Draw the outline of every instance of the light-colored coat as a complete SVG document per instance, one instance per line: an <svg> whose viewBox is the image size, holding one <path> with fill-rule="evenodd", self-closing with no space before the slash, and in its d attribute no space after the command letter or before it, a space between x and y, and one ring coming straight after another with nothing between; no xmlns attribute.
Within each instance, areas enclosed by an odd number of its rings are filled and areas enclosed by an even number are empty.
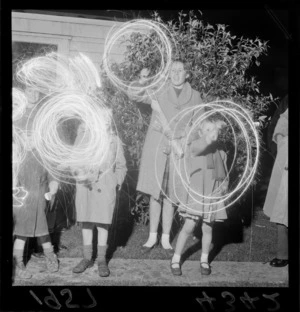
<svg viewBox="0 0 300 312"><path fill-rule="evenodd" d="M225 208L224 210L225 205L221 198L215 200L210 197L222 197L222 194L213 194L213 192L219 191L219 187L225 184L228 184L228 180L222 181L218 181L213 178L213 169L207 169L207 157L205 156L190 156L186 159L189 176L187 180L187 184L189 187L189 192L187 192L187 198L184 200L185 206L180 206L178 211L185 211L189 214L203 217L206 222L211 222L215 220L222 220L227 219L227 214ZM222 149L220 152L221 158L225 168L227 174L227 155ZM213 203L217 201L220 203Z"/></svg>
<svg viewBox="0 0 300 312"><path fill-rule="evenodd" d="M122 185L127 171L125 159L121 140L116 136L113 135L111 140L108 160L98 168L100 175L98 181L90 185L91 189L83 184L76 182L76 204L77 222L92 222L106 224L111 224L116 202L116 189L117 185ZM74 145L80 142L84 132L79 130Z"/></svg>
<svg viewBox="0 0 300 312"><path fill-rule="evenodd" d="M155 199L159 199L161 191L161 187L166 166L167 158L167 153L165 153L165 147L168 146L168 140L162 132L157 130L156 124L160 124L158 112L154 111L152 113L150 124L146 136L143 148L137 186L137 190L144 193L152 195ZM202 103L199 92L191 88L190 84L186 82L178 98L172 85L169 84L157 95L157 99L164 114L167 120L171 121L176 115L178 118L173 119L173 123L170 124L171 128L176 124L176 130L175 137L179 139L186 134L181 133L185 128L191 116L187 116L182 120L180 121L181 125L178 125L178 120L180 117L179 113L185 108L194 106ZM172 163L172 157L170 157L170 173L172 173L174 167ZM177 201L173 194L170 195L171 200ZM168 189L172 192L173 188L171 185ZM168 180L173 181L172 176Z"/></svg>
<svg viewBox="0 0 300 312"><path fill-rule="evenodd" d="M273 137L273 141L277 144L277 154L271 176L269 185L263 210L265 214L269 217L271 222L282 224L288 226L288 157L288 108L280 117L274 131ZM277 135L280 134L283 136L279 141Z"/></svg>

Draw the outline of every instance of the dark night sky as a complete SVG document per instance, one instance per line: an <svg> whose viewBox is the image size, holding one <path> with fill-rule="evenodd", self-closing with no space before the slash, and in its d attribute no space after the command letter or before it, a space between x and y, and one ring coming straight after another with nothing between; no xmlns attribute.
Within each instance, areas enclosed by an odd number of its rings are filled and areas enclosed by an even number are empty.
<svg viewBox="0 0 300 312"><path fill-rule="evenodd" d="M289 11L286 9L274 9L266 6L258 9L201 9L202 15L198 13L200 18L211 24L225 24L230 32L235 35L254 39L257 37L268 42L269 48L267 56L261 56L260 60L261 66L251 68L251 75L257 76L257 80L261 81L261 91L267 94L270 92L275 96L283 97L287 92L288 84L288 62L289 50L288 50L290 38L289 21ZM76 16L77 17L117 19L149 18L153 10L121 10L115 9L113 10L51 10L51 14ZM180 10L157 10L162 18L166 21L172 19L176 19ZM40 13L46 13L46 11L22 10ZM186 14L189 10L183 10Z"/></svg>

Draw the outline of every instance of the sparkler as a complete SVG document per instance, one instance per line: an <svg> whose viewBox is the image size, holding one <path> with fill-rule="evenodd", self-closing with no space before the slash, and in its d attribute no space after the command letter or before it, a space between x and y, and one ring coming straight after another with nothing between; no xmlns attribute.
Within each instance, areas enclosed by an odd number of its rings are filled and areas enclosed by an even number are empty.
<svg viewBox="0 0 300 312"><path fill-rule="evenodd" d="M172 44L176 49L176 44L171 34L166 27L166 26L161 23L142 19L137 19L126 23L118 29L112 28L106 38L104 49L103 62L104 69L108 77L115 86L122 91L137 94L147 91L155 95L164 85L168 78L168 74L172 61L172 52L173 54ZM150 33L155 33L158 39L158 43L155 43L160 55L161 62L156 74L146 79L145 84L143 85L135 85L130 81L122 80L112 71L111 66L110 57L113 48L119 40L134 33L144 34L145 38L150 38Z"/></svg>
<svg viewBox="0 0 300 312"><path fill-rule="evenodd" d="M97 88L101 86L99 74L93 62L85 55L81 53L73 57L68 57L52 52L43 56L33 58L19 66L16 75L17 79L27 87L44 94L43 99L34 107L27 120L33 119L32 127L26 126L26 133L31 133L30 144L37 152L37 159L45 168L51 174L60 181L69 181L69 174L68 170L86 172L76 176L77 179L83 179L88 172L93 172L106 160L110 142L109 126L112 118L106 107L96 94ZM76 146L72 146L65 143L60 136L58 129L65 122L74 118L82 124L88 134L83 137L84 143Z"/></svg>
<svg viewBox="0 0 300 312"><path fill-rule="evenodd" d="M181 184L195 202L204 205L215 205L224 203L224 207L214 211L215 212L226 208L234 204L245 192L251 184L257 168L259 156L259 137L255 125L247 111L239 105L231 101L214 101L206 104L199 104L199 106L188 108L181 112L180 111L180 116L176 116L172 119L183 118L192 111L196 112L205 108L210 108L210 110L202 114L193 122L193 126L188 131L186 142L191 134L203 121L212 115L217 113L222 115L227 121L232 130L234 141L235 150L232 164L226 178L227 179L233 167L237 152L237 139L233 124L230 120L233 120L239 127L246 143L246 153L245 168L243 173L240 178L239 182L233 190L225 195L215 196L221 186L210 194L206 196L189 187L189 173L184 161L182 169L182 163L171 153L172 161L174 162L176 174L173 175L173 181L175 186L175 177L179 178ZM180 202L180 205L189 211L197 211L187 206L185 202ZM251 146L250 137L255 138L255 146ZM185 155L188 154L188 149L187 142L184 146ZM255 153L253 164L251 166L252 153L253 149ZM174 192L178 198L178 195L175 188ZM156 173L156 178L158 182L157 172ZM239 192L238 196L233 196ZM155 164L156 170L157 171L157 164ZM199 201L200 197L204 200ZM174 131L176 131L176 125ZM157 153L159 148L158 146Z"/></svg>
<svg viewBox="0 0 300 312"><path fill-rule="evenodd" d="M22 164L25 158L27 149L27 142L26 137L21 129L15 126L15 121L19 120L23 115L25 111L28 104L27 98L23 92L19 89L13 88L12 96L13 98L13 107L12 111L13 115L12 117L13 121L13 139L12 160L13 166L12 170L13 194L13 207L22 207L23 203L29 193L22 187L18 187L18 176L21 164Z"/></svg>

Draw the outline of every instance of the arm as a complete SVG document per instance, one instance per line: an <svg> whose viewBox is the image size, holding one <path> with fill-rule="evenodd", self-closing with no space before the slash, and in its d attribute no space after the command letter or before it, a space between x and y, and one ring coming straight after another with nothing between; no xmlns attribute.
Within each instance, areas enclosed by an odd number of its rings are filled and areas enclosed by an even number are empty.
<svg viewBox="0 0 300 312"><path fill-rule="evenodd" d="M45 195L46 200L51 200L54 194L55 195L57 193L59 185L59 181L56 179L48 172L47 174L48 178L48 180L49 192L45 193L44 197Z"/></svg>
<svg viewBox="0 0 300 312"><path fill-rule="evenodd" d="M274 131L273 137L273 141L278 144L281 140L283 137L288 135L288 109L282 114L281 114Z"/></svg>
<svg viewBox="0 0 300 312"><path fill-rule="evenodd" d="M117 137L116 136L117 148L116 152L117 152L116 158L116 162L115 171L117 178L118 188L120 189L122 184L123 184L127 171L126 162L126 160L124 156L123 144L121 140Z"/></svg>
<svg viewBox="0 0 300 312"><path fill-rule="evenodd" d="M128 89L127 95L132 101L139 102L146 104L151 104L151 100L150 96L146 93L145 89L142 88L143 86L138 82L134 82L132 83L131 83ZM139 88L140 88L142 89L140 91Z"/></svg>

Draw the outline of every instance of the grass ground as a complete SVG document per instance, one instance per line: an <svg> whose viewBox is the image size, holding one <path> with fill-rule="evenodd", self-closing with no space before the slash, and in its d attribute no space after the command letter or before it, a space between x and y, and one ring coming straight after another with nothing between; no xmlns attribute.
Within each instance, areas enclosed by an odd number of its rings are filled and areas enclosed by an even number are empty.
<svg viewBox="0 0 300 312"><path fill-rule="evenodd" d="M276 251L276 225L270 222L268 218L263 214L262 209L269 181L270 172L265 173L261 172L264 179L260 181L259 186L244 202L244 205L237 210L228 210L228 220L223 223L216 223L213 233L213 248L211 252L211 260L222 261L260 261L264 262L274 258ZM167 255L161 247L157 247L147 254L142 254L140 247L145 243L148 237L149 225L138 224L134 222L129 210L130 203L125 201L123 207L118 208L117 218L115 217L110 233L108 243L110 247L109 251L110 257L116 258L135 259L169 259L171 255ZM68 247L59 251L59 257L82 257L82 240L80 226L74 225L62 233L59 241L62 246ZM199 260L201 251L201 227L195 230L194 236L197 238L190 237L187 242L183 258L191 260ZM175 246L181 225L181 221L175 217L171 234L172 245ZM262 167L265 170L270 171L270 164ZM94 240L94 244L98 243Z"/></svg>
<svg viewBox="0 0 300 312"><path fill-rule="evenodd" d="M214 229L214 242L211 254L215 261L257 261L265 262L275 256L275 252L276 226L270 222L261 210L256 212L250 226L245 226L241 223L235 224L229 221L224 223L217 223ZM136 259L169 259L170 256L165 253L162 247L157 247L147 254L142 254L140 246L147 241L149 226L138 224L134 224L131 233L124 233L124 228L126 228L126 222L119 220L124 225L116 229L115 236L113 227L109 239L109 243L112 248L111 251L113 258ZM80 227L76 225L62 233L60 243L68 248L66 249L61 249L59 253L59 257L81 257L82 253L82 240ZM201 250L201 233L195 232L196 238L190 237L187 243L184 254L184 259L197 260L200 258ZM175 247L179 228L176 233L173 232L174 236L172 242L173 247ZM129 240L123 240L127 235Z"/></svg>

